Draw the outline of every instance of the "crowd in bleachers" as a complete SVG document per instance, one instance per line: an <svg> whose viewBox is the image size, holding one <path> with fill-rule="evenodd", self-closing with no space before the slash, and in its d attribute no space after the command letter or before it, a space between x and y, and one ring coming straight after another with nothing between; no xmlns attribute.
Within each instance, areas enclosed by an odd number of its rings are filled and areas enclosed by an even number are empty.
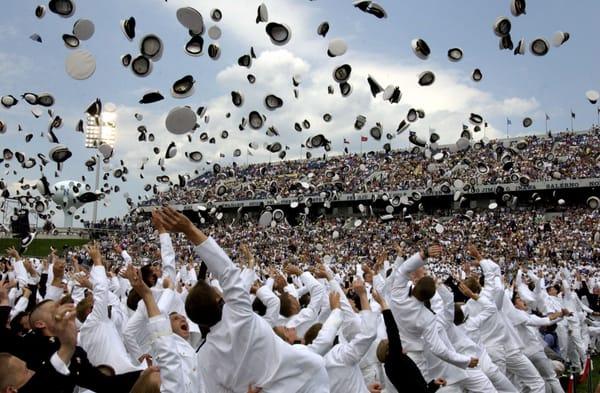
<svg viewBox="0 0 600 393"><path fill-rule="evenodd" d="M335 191L342 193L393 191L412 189L424 190L428 188L437 189L441 184L459 179L467 186L509 183L529 184L529 182L600 177L600 134L595 130L585 133L572 133L566 132L551 136L531 136L508 141L473 142L468 150L457 151L456 146L422 149L396 150L332 156L267 164L261 163L244 166L234 165L207 172L189 181L186 187L173 187L169 191L150 196L142 205L159 205L166 201L177 204L214 201L245 200L316 195L324 191Z"/></svg>

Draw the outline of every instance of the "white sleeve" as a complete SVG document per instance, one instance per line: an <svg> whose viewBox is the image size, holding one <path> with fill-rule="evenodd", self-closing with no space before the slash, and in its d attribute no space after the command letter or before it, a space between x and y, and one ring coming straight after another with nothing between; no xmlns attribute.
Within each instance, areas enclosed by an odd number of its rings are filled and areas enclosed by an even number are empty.
<svg viewBox="0 0 600 393"><path fill-rule="evenodd" d="M121 254L121 255L125 262L125 266L127 266L133 263L131 256L130 256L126 250L123 250Z"/></svg>
<svg viewBox="0 0 600 393"><path fill-rule="evenodd" d="M439 336L439 330L442 327L435 322L427 325L423 331L423 341L428 346L432 353L442 360L454 365L465 370L472 359L470 357L458 353L453 349L449 348L442 340Z"/></svg>
<svg viewBox="0 0 600 393"><path fill-rule="evenodd" d="M266 312L263 318L268 322L271 327L277 326L279 318L280 312L280 300L272 291L267 285L260 287L256 293L257 298L264 304L266 308Z"/></svg>
<svg viewBox="0 0 600 393"><path fill-rule="evenodd" d="M93 266L90 273L91 280L94 285L93 289L94 303L91 313L88 317L101 321L105 321L109 319L108 314L108 289L109 283L104 266Z"/></svg>
<svg viewBox="0 0 600 393"><path fill-rule="evenodd" d="M128 320L123 332L123 341L128 352L136 361L143 355L142 350L137 340L138 333L142 327L147 323L147 319L140 308L141 301L137 309L132 316Z"/></svg>
<svg viewBox="0 0 600 393"><path fill-rule="evenodd" d="M68 376L70 375L70 371L68 367L69 365L65 364L63 360L58 356L58 351L51 356L50 361L50 362L53 367L58 373L64 375L64 376Z"/></svg>
<svg viewBox="0 0 600 393"><path fill-rule="evenodd" d="M343 320L342 311L334 308L323 325L318 335L312 343L307 347L315 353L323 356L332 348L335 338Z"/></svg>
<svg viewBox="0 0 600 393"><path fill-rule="evenodd" d="M257 276L254 270L247 268L243 268L240 274L240 276L244 287L248 292L252 286L253 283L257 280Z"/></svg>
<svg viewBox="0 0 600 393"><path fill-rule="evenodd" d="M365 324L364 328L355 336L353 340L347 343L337 345L328 352L327 357L331 356L336 362L351 367L357 365L367 352L375 339L377 334L376 324L377 320L377 314L370 311L362 311Z"/></svg>
<svg viewBox="0 0 600 393"><path fill-rule="evenodd" d="M165 275L171 279L174 283L176 279L175 258L175 254L170 235L167 233L163 233L159 235L161 252L162 266L163 271Z"/></svg>
<svg viewBox="0 0 600 393"><path fill-rule="evenodd" d="M230 311L239 318L249 318L254 316L252 308L249 294L244 288L240 276L240 271L234 264L212 237L195 247L196 255L200 257L208 267L208 271L217 277L222 288L223 296Z"/></svg>
<svg viewBox="0 0 600 393"><path fill-rule="evenodd" d="M23 262L24 261L20 259L14 261L13 266L14 270L16 279L21 287L27 286L29 280L29 276L24 266Z"/></svg>
<svg viewBox="0 0 600 393"><path fill-rule="evenodd" d="M311 297L310 302L307 308L311 310L314 316L317 317L321 308L322 303L326 293L325 289L321 283L313 277L311 273L305 272L301 275L301 279L305 287L307 287L310 293Z"/></svg>
<svg viewBox="0 0 600 393"><path fill-rule="evenodd" d="M44 300L51 300L58 301L62 298L63 294L63 288L61 287L57 287L53 285L48 285Z"/></svg>
<svg viewBox="0 0 600 393"><path fill-rule="evenodd" d="M12 309L11 308L9 319L11 320L18 314L26 310L29 303L29 299L23 296L21 296Z"/></svg>
<svg viewBox="0 0 600 393"><path fill-rule="evenodd" d="M161 393L182 393L186 391L182 386L182 381L186 380L185 370L182 366L182 360L176 348L175 340L170 323L167 317L163 315L159 315L148 319L148 328L152 338L151 345L153 358L160 369L161 388L160 389Z"/></svg>

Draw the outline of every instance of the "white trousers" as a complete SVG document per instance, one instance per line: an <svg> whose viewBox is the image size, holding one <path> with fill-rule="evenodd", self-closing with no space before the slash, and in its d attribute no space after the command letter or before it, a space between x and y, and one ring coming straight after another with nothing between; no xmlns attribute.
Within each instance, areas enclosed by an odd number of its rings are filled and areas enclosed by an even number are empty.
<svg viewBox="0 0 600 393"><path fill-rule="evenodd" d="M484 373L490 380L499 393L518 393L518 391L515 387L506 376L491 359L487 352L484 352L479 358L479 366Z"/></svg>
<svg viewBox="0 0 600 393"><path fill-rule="evenodd" d="M465 392L474 393L496 393L498 392L485 374L479 369L467 369L467 378L461 380L441 388L436 392L441 393L461 393Z"/></svg>
<svg viewBox="0 0 600 393"><path fill-rule="evenodd" d="M505 368L508 374L513 375L520 385L527 387L529 392L534 393L544 393L546 392L544 380L543 379L538 371L529 359L519 350L510 350L506 352L505 363ZM500 364L496 363L498 367L502 368Z"/></svg>
<svg viewBox="0 0 600 393"><path fill-rule="evenodd" d="M531 361L539 372L545 382L546 388L546 393L565 393L557 377L552 363L545 354L544 352L538 352L528 356Z"/></svg>

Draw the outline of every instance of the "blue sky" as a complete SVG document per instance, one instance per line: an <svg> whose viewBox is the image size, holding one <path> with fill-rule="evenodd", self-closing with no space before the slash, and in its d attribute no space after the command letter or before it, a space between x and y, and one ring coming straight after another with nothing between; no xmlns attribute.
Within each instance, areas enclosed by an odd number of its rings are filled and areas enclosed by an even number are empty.
<svg viewBox="0 0 600 393"><path fill-rule="evenodd" d="M51 92L57 100L54 109L66 122L56 135L75 153L57 179L52 163L44 170L52 182L85 177L91 183L94 177L82 165L94 152L83 148L83 135L73 131L86 108L97 97L117 105L119 130L112 168L116 168L122 158L130 171L127 184L111 177L108 183L120 185L121 193L112 194L100 211L100 217L118 215L126 211L123 194L144 195L143 186L161 173L156 163L172 140L178 145L178 156L167 161L165 174L190 173L208 166L189 163L182 153L199 149L209 161L231 162L234 148L245 150L250 141L262 144L249 160L268 161L269 156L262 143L278 141L291 147L288 157L298 157L302 141L320 132L331 138L335 152L344 149L343 138L351 140L350 149L360 151L360 133L352 128L356 115L364 114L368 121L363 134L378 121L382 123L386 132L394 131L410 107L423 108L428 116L410 128L425 136L431 126L441 133L443 143L454 143L472 111L481 114L489 122L488 137L504 135L507 116L512 119L511 135L544 131L544 113L550 114L550 128L557 131L570 127L570 108L576 113L575 128L588 128L596 119L596 109L585 100L585 91L599 88L598 69L597 17L600 13L600 3L593 1L528 0L526 16L512 17L508 0L487 1L459 0L379 1L389 16L381 21L354 8L351 1L266 0L270 20L288 24L292 29L292 41L281 48L271 44L264 31L264 25L254 22L259 1L188 1L130 0L78 1L75 15L67 20L49 12L40 21L33 15L38 2L26 0L6 1L0 17L0 94L18 96L25 92ZM49 116L33 119L30 106L23 101L9 110L0 107L0 120L8 124L8 132L0 137L0 146L34 156L39 152L46 154L52 145L39 134L48 128ZM189 36L176 19L176 9L183 6L194 6L203 14L206 26L217 24L210 20L210 10L219 7L223 12L220 60L187 56L182 49ZM63 65L70 52L62 43L62 33L70 33L77 18L92 18L97 28L94 36L80 46L96 55L98 69L90 79L81 82L68 78ZM500 51L491 24L500 15L511 17L513 42L543 37L550 39L557 30L568 31L572 38L560 48L552 47L547 57L513 56L511 51ZM149 77L140 79L119 64L124 53L139 54L139 38L152 32L162 37L166 50ZM164 127L164 116L177 105L207 106L211 121L194 134L190 145L186 136L170 135ZM348 98L326 95L333 68L345 63L352 65L353 94ZM237 123L254 108L268 116L267 125L276 125L281 135L276 138L265 136L266 127L259 131L238 131ZM398 85L404 94L400 104L395 105L370 97L366 80L369 73L383 86ZM196 78L196 94L180 101L169 96L170 84L188 73ZM0 176L10 184L23 177L29 183L41 176L38 167L25 171L13 162ZM410 47L411 39L425 38L433 52L426 62L414 56ZM326 56L328 41L340 37L350 46L346 55L333 59ZM119 29L119 21L133 15L137 20L137 38L131 43ZM261 101L269 92L284 98L284 107L274 112L266 112ZM138 100L148 90L160 90L167 99L157 104L139 105ZM253 45L258 56L250 70L237 66L237 58L248 51ZM432 87L419 87L416 83L418 73L432 69L438 78ZM137 143L137 127L143 124L156 135L156 143ZM460 63L450 63L445 56L450 47L461 47L465 55ZM246 96L243 108L234 108L230 101L230 91L238 90ZM291 76L301 74L300 99L293 99ZM200 144L198 136L202 130L217 138L217 145ZM332 28L325 39L316 34L317 25L327 20ZM292 124L310 119L312 128L297 134ZM481 83L471 81L470 74L476 66L485 74ZM407 146L407 132L392 141L393 147ZM534 118L534 125L525 131L519 124L525 116ZM365 151L380 148L384 142L369 141L362 146ZM143 180L139 178L138 161L148 156ZM257 76L257 83L250 86L245 77L250 72ZM27 38L36 32L44 39L41 44ZM31 131L35 136L31 143L24 144L24 136ZM324 124L322 114L331 113L334 121ZM218 136L226 128L231 138L222 141ZM138 111L145 116L140 123L132 115ZM151 152L154 146L162 148L158 157ZM212 41L205 35L205 48ZM18 123L25 131L17 132ZM246 162L245 154L238 162Z"/></svg>

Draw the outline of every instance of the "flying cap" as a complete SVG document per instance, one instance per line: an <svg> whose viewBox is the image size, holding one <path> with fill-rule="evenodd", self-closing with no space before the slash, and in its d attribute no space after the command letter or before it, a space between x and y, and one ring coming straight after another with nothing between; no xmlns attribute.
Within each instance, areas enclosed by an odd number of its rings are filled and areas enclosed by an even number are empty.
<svg viewBox="0 0 600 393"><path fill-rule="evenodd" d="M266 25L265 29L268 36L273 44L278 46L282 46L288 43L291 38L291 30L287 25L274 22L271 22Z"/></svg>
<svg viewBox="0 0 600 393"><path fill-rule="evenodd" d="M76 50L67 57L65 64L65 68L68 75L72 78L78 80L84 80L90 78L94 73L96 69L96 61L93 55L89 51L85 50Z"/></svg>
<svg viewBox="0 0 600 393"><path fill-rule="evenodd" d="M166 127L168 131L174 134L184 134L193 130L196 124L197 118L196 113L190 108L186 106L182 107L176 107L171 110L167 116L165 122Z"/></svg>

